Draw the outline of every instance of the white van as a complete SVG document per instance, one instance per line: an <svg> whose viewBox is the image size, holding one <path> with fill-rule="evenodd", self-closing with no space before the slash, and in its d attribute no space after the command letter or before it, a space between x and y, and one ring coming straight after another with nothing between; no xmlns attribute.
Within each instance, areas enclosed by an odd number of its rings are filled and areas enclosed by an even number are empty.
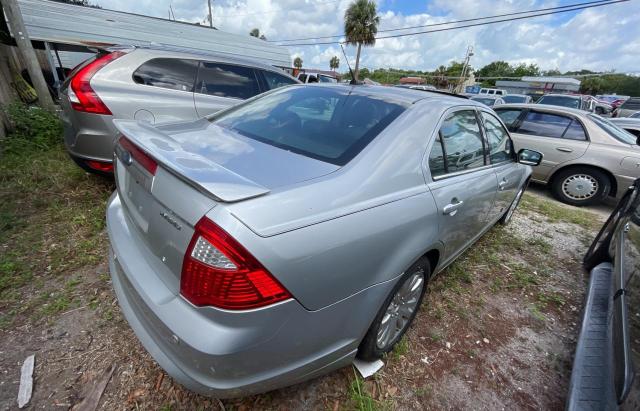
<svg viewBox="0 0 640 411"><path fill-rule="evenodd" d="M493 95L498 95L502 96L507 94L507 91L502 89L490 88L481 88L479 92L479 94Z"/></svg>

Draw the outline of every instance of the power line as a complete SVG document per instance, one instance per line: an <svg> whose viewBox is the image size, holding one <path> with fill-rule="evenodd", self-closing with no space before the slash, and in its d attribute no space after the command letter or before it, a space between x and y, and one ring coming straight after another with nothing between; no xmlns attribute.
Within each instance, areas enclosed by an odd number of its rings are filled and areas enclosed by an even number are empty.
<svg viewBox="0 0 640 411"><path fill-rule="evenodd" d="M417 28L432 27L469 22L494 18L505 17L523 14L570 8L570 7L581 6L598 3L607 3L612 0L598 0L572 4L569 5L523 11L482 17L436 23L387 29L378 30L378 33L413 29ZM344 37L344 34L340 34L336 35L293 39L275 40L270 40L270 42L284 42L301 41L327 39Z"/></svg>
<svg viewBox="0 0 640 411"><path fill-rule="evenodd" d="M558 10L530 15L490 21L445 28L408 33L404 33L385 36L375 37L376 40L402 37L446 31L478 26L489 25L499 23L526 19L549 15L564 13L579 10L592 8L611 5L631 1L629 0L617 0L604 3L586 5L572 8L570 9ZM307 46L322 45L343 44L347 41L329 41L327 42L301 43L287 44L283 44L283 46Z"/></svg>

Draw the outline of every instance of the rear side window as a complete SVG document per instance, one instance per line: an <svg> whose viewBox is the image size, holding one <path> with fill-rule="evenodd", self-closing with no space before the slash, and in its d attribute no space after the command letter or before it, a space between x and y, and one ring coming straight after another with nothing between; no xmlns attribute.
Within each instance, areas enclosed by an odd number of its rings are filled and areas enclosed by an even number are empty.
<svg viewBox="0 0 640 411"><path fill-rule="evenodd" d="M521 114L522 111L519 109L500 109L495 111L507 127L511 128L515 123Z"/></svg>
<svg viewBox="0 0 640 411"><path fill-rule="evenodd" d="M448 115L445 119L439 131L439 135L440 147L438 147L438 141L436 141L430 155L430 168L432 164L436 167L435 172L432 169L432 176L458 172L480 167L484 165L484 149L482 135L474 110L463 110ZM441 150L444 155L444 162L443 166L439 164L439 157Z"/></svg>
<svg viewBox="0 0 640 411"><path fill-rule="evenodd" d="M566 116L530 111L522 122L516 133L555 138L564 138L576 140L587 140L581 124Z"/></svg>
<svg viewBox="0 0 640 411"><path fill-rule="evenodd" d="M313 87L289 87L264 96L246 104L240 105L212 120L217 125L231 130L249 138L302 155L337 165L345 165L374 139L383 130L405 110L405 106L395 101L358 93L351 88L333 87L329 88Z"/></svg>
<svg viewBox="0 0 640 411"><path fill-rule="evenodd" d="M269 89L273 89L284 86L297 83L294 80L286 76L282 75L269 71L262 71L264 78Z"/></svg>
<svg viewBox="0 0 640 411"><path fill-rule="evenodd" d="M260 93L258 83L253 69L248 67L227 64L207 62L201 62L196 83L195 92L209 95L242 99L248 99Z"/></svg>
<svg viewBox="0 0 640 411"><path fill-rule="evenodd" d="M507 131L504 128L498 119L489 113L482 112L482 115L488 143L488 147L490 162L493 164L515 160L515 155L513 145Z"/></svg>
<svg viewBox="0 0 640 411"><path fill-rule="evenodd" d="M182 91L193 92L195 77L198 63L194 60L166 58L157 58L148 61L140 66L133 74L133 79L136 83L146 85Z"/></svg>
<svg viewBox="0 0 640 411"><path fill-rule="evenodd" d="M432 177L435 177L446 174L445 157L444 150L440 133L439 132L430 153L429 160L429 166L431 173Z"/></svg>

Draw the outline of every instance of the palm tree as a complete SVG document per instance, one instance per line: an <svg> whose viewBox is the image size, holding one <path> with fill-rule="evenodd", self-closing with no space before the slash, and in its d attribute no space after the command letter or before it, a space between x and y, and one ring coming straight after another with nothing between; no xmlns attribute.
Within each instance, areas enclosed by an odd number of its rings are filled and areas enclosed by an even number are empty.
<svg viewBox="0 0 640 411"><path fill-rule="evenodd" d="M258 28L255 28L251 30L249 34L250 36L258 38L265 41L268 39L263 35L265 34L260 34L260 32Z"/></svg>
<svg viewBox="0 0 640 411"><path fill-rule="evenodd" d="M339 59L337 56L333 56L330 60L329 66L335 73L335 71L339 66Z"/></svg>
<svg viewBox="0 0 640 411"><path fill-rule="evenodd" d="M346 44L357 45L357 52L354 77L356 81L358 80L359 62L362 45L371 46L375 44L375 36L377 33L377 26L380 22L380 18L377 14L376 5L374 1L370 0L355 0L348 8L345 12L344 20Z"/></svg>
<svg viewBox="0 0 640 411"><path fill-rule="evenodd" d="M298 56L299 57L295 57L294 62L294 67L298 68L296 69L301 69L303 64L303 60Z"/></svg>

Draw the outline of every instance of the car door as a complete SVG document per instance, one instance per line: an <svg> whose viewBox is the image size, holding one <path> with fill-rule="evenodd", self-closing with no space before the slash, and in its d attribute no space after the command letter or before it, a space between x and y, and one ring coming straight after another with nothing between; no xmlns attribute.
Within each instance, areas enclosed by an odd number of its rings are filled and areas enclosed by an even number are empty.
<svg viewBox="0 0 640 411"><path fill-rule="evenodd" d="M133 87L129 87L126 95L127 107L131 108L131 114L125 117L152 123L158 123L180 121L195 120L197 116L193 99L193 90L198 61L189 59L165 58L153 58L140 65L133 73L132 78L135 84Z"/></svg>
<svg viewBox="0 0 640 411"><path fill-rule="evenodd" d="M262 92L260 88L257 76L253 68L245 66L223 63L203 61L199 64L197 77L194 92L194 100L196 109L198 116L203 117L239 103Z"/></svg>
<svg viewBox="0 0 640 411"><path fill-rule="evenodd" d="M490 222L497 219L504 214L514 199L524 176L525 168L516 166L516 162L517 156L511 139L508 132L498 118L493 114L487 110L481 109L480 114L486 139L489 163L493 166L497 181L497 192L491 214Z"/></svg>
<svg viewBox="0 0 640 411"><path fill-rule="evenodd" d="M584 155L589 145L587 135L581 122L573 116L535 110L529 110L514 124L511 135L517 152L524 148L541 152L544 156L541 164L533 168L533 179L545 182L553 170L563 163L576 159Z"/></svg>
<svg viewBox="0 0 640 411"><path fill-rule="evenodd" d="M439 128L438 133L431 146L427 165L432 181L428 183L439 212L439 226L440 236L445 248L443 261L448 261L456 256L476 239L486 228L496 193L497 184L496 175L486 159L484 140L479 122L474 108L469 107L450 111L445 115Z"/></svg>

